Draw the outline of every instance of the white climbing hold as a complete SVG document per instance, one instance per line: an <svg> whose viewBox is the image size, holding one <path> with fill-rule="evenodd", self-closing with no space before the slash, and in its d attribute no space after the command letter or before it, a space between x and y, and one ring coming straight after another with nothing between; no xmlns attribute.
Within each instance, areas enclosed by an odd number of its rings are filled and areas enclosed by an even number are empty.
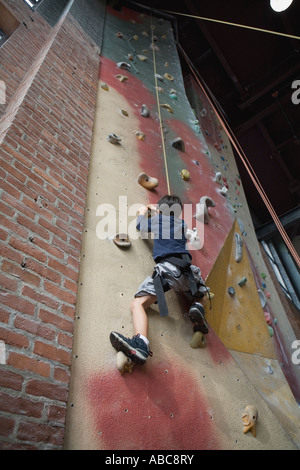
<svg viewBox="0 0 300 470"><path fill-rule="evenodd" d="M241 261L242 257L243 240L242 239L240 235L241 234L235 233L235 239L236 247L235 256L235 260L238 264Z"/></svg>

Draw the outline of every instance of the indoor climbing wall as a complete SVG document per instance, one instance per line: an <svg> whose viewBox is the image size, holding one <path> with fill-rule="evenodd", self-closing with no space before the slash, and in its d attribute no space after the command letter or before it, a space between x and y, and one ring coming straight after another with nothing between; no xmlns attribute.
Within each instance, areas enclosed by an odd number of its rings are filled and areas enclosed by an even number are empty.
<svg viewBox="0 0 300 470"><path fill-rule="evenodd" d="M106 13L89 179L74 343L70 397L68 407L65 447L69 449L135 450L142 449L297 449L300 444L298 406L279 366L273 341L265 317L244 239L245 233L239 211L246 203L229 142L207 105L199 117L187 98L172 28L168 21L123 8L120 12L108 7ZM129 306L138 286L153 271L152 240L141 239L135 228L136 210L141 204L154 203L168 192L179 195L188 209L184 215L190 227L199 229L202 242L201 248L191 247L194 263L199 266L214 295L211 306L207 304L206 313L211 327L204 347L192 348L192 325L186 316L189 305L172 290L166 294L170 315L164 318L160 317L157 305L149 310L149 338L153 355L142 368L135 366L132 372L121 375L116 366L116 352L110 344L109 333L114 330L132 337L133 329ZM248 404L258 410L256 433L246 432L242 417ZM260 391L257 378L251 376L253 362L247 364L245 357L254 356L257 370L269 368L259 382L265 384ZM137 182L141 172L158 180L158 185L151 191ZM130 247L122 248L114 243L114 237L121 232L128 235ZM207 211L205 220L198 220L200 199ZM239 201L233 200L231 179L241 195ZM278 414L269 393L282 404ZM247 232L252 229L247 218Z"/></svg>

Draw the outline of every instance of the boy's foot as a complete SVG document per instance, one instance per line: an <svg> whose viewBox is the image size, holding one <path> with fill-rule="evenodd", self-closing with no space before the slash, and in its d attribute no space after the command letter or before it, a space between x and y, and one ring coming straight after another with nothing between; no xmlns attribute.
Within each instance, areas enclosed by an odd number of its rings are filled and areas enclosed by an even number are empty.
<svg viewBox="0 0 300 470"><path fill-rule="evenodd" d="M127 338L124 336L116 332L110 332L110 340L112 345L117 351L121 351L135 363L141 365L145 363L149 355L152 356L152 352L150 352L149 348L143 339L141 339L139 333L131 338Z"/></svg>
<svg viewBox="0 0 300 470"><path fill-rule="evenodd" d="M194 303L191 307L189 311L188 316L194 325L193 330L194 332L199 331L204 334L207 334L209 331L208 325L205 319L204 310L203 306L199 303Z"/></svg>

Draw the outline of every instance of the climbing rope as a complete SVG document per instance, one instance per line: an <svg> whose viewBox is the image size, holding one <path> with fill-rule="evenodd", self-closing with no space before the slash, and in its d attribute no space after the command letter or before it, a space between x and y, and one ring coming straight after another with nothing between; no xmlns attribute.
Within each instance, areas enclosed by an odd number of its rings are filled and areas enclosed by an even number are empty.
<svg viewBox="0 0 300 470"><path fill-rule="evenodd" d="M205 95L218 119L232 144L244 165L252 181L260 195L268 210L284 241L296 263L300 268L300 258L285 230L280 220L270 202L260 182L251 165L239 143L235 137L230 127L225 118L222 118L220 113L208 94L205 89L192 65L192 63L183 49L180 44L177 44L189 67L196 81Z"/></svg>
<svg viewBox="0 0 300 470"><path fill-rule="evenodd" d="M152 22L152 13L151 16L151 36L153 55L154 72L155 82L156 95L158 111L160 128L162 144L164 160L167 187L168 195L171 195L170 190L169 177L168 170L167 157L165 147L164 137L163 130L161 113L160 106L158 87L157 80L156 61L155 52L155 48L153 30L154 30Z"/></svg>
<svg viewBox="0 0 300 470"><path fill-rule="evenodd" d="M185 16L206 21L208 21L231 26L247 29L260 32L276 35L292 39L300 40L299 36L292 35L280 32L265 29L236 23L228 22L226 21L209 18L194 15L183 13L166 10L160 10L160 11L171 14Z"/></svg>

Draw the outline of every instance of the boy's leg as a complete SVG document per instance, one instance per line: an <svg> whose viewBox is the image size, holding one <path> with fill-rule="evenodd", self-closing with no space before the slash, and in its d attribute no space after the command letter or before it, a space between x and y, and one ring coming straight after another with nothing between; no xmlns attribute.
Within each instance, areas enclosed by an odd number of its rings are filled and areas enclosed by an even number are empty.
<svg viewBox="0 0 300 470"><path fill-rule="evenodd" d="M130 306L133 318L133 322L135 334L139 334L144 336L144 337L148 338L148 317L146 311L152 304L156 302L156 297L152 295L141 296L135 297Z"/></svg>
<svg viewBox="0 0 300 470"><path fill-rule="evenodd" d="M152 355L149 349L149 342L147 338L148 332L148 318L145 310L153 303L156 301L156 297L152 295L144 295L146 296L136 297L131 304L131 309L133 317L134 329L136 334L131 338L127 338L121 334L113 331L110 335L110 340L112 345L117 351L121 351L134 362L141 365L145 363L149 355Z"/></svg>

